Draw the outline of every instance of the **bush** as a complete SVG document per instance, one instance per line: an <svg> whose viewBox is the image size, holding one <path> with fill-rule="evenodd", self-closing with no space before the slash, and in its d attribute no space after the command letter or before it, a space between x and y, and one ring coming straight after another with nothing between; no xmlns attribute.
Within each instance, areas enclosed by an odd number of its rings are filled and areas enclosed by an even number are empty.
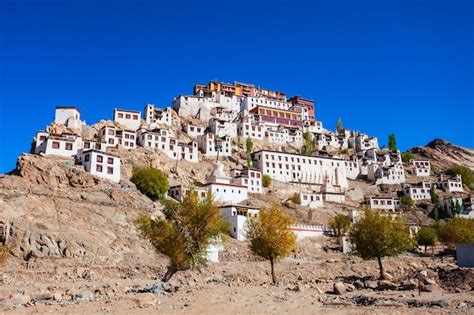
<svg viewBox="0 0 474 315"><path fill-rule="evenodd" d="M168 179L165 173L160 170L150 167L141 167L134 170L131 180L136 186L138 190L153 200L158 200L162 198L168 191L169 185Z"/></svg>
<svg viewBox="0 0 474 315"><path fill-rule="evenodd" d="M402 152L401 157L403 162L405 163L409 163L409 161L416 158L416 157L412 152L408 151L407 151L403 153Z"/></svg>
<svg viewBox="0 0 474 315"><path fill-rule="evenodd" d="M300 205L301 205L301 198L299 193L294 193L292 197L288 200L290 200L294 203Z"/></svg>
<svg viewBox="0 0 474 315"><path fill-rule="evenodd" d="M434 246L435 243L437 239L437 234L435 229L431 227L421 227L419 231L418 230L417 241L418 245L426 247L425 248L425 252L427 251L427 247L430 246Z"/></svg>
<svg viewBox="0 0 474 315"><path fill-rule="evenodd" d="M330 219L328 224L331 228L336 236L338 237L346 234L346 233L349 229L351 222L350 216L339 214L332 218Z"/></svg>
<svg viewBox="0 0 474 315"><path fill-rule="evenodd" d="M414 206L415 203L414 202L409 196L403 195L400 200L402 204L407 206L410 207Z"/></svg>
<svg viewBox="0 0 474 315"><path fill-rule="evenodd" d="M451 175L461 175L463 184L469 188L470 190L474 190L474 175L473 171L468 168L463 166L458 165L450 168L446 171L446 174Z"/></svg>
<svg viewBox="0 0 474 315"><path fill-rule="evenodd" d="M270 187L272 182L272 178L269 175L265 174L266 175L263 175L262 179L262 183L263 187Z"/></svg>
<svg viewBox="0 0 474 315"><path fill-rule="evenodd" d="M474 244L474 219L459 218L455 218L447 222L441 226L440 231L440 239L445 242L451 245L458 243L463 243Z"/></svg>

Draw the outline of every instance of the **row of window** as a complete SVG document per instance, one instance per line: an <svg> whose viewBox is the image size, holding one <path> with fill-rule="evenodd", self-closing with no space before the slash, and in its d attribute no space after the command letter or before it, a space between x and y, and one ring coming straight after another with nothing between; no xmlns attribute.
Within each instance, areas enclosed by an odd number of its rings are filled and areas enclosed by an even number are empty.
<svg viewBox="0 0 474 315"><path fill-rule="evenodd" d="M129 119L137 120L139 119L139 115L137 114L128 114L118 113L118 118L124 119L122 118Z"/></svg>

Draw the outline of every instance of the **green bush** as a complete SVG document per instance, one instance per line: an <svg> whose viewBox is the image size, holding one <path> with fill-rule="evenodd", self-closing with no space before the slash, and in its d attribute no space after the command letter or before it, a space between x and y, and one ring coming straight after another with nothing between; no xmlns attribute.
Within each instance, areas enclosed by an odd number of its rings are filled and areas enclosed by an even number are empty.
<svg viewBox="0 0 474 315"><path fill-rule="evenodd" d="M403 153L402 152L401 157L403 162L405 163L409 163L409 161L416 158L416 157L412 152L408 151L407 151Z"/></svg>
<svg viewBox="0 0 474 315"><path fill-rule="evenodd" d="M288 200L290 200L294 203L300 205L301 205L301 198L299 193L294 193L292 197Z"/></svg>
<svg viewBox="0 0 474 315"><path fill-rule="evenodd" d="M462 243L474 244L474 219L458 218L454 218L441 226L440 233L440 239L445 242L449 244Z"/></svg>
<svg viewBox="0 0 474 315"><path fill-rule="evenodd" d="M168 179L165 173L160 170L150 167L142 167L134 169L131 180L136 186L138 190L153 200L158 200L162 198L168 191L169 185Z"/></svg>
<svg viewBox="0 0 474 315"><path fill-rule="evenodd" d="M419 231L418 230L417 241L418 245L426 247L425 248L425 252L427 251L427 247L430 246L434 246L435 243L437 239L437 235L436 230L432 227L421 227Z"/></svg>
<svg viewBox="0 0 474 315"><path fill-rule="evenodd" d="M415 203L414 202L409 196L403 195L400 200L402 204L410 207L414 206Z"/></svg>
<svg viewBox="0 0 474 315"><path fill-rule="evenodd" d="M474 175L473 171L468 168L464 166L457 165L457 166L450 167L446 172L446 174L451 175L461 175L463 184L469 188L469 189L474 190Z"/></svg>
<svg viewBox="0 0 474 315"><path fill-rule="evenodd" d="M265 174L266 175L263 175L262 179L262 183L263 187L270 187L272 182L272 178L269 175Z"/></svg>

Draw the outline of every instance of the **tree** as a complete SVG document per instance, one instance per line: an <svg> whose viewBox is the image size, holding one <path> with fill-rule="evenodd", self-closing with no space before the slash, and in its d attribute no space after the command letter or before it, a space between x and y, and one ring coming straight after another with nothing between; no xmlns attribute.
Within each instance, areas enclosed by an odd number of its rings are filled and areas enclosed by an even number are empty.
<svg viewBox="0 0 474 315"><path fill-rule="evenodd" d="M301 198L299 193L294 193L291 198L288 199L292 201L292 202L296 204L301 205Z"/></svg>
<svg viewBox="0 0 474 315"><path fill-rule="evenodd" d="M264 174L262 178L262 183L263 187L264 187L268 188L267 187L271 186L272 180L272 179L268 174Z"/></svg>
<svg viewBox="0 0 474 315"><path fill-rule="evenodd" d="M153 219L149 214L141 214L136 221L141 232L144 237L150 240L152 244L159 253L163 254L169 258L169 263L166 274L162 278L163 283L169 281L174 274L178 271L196 268L206 263L206 250L210 244L224 233L229 233L229 227L225 221L221 217L219 209L213 200L210 193L201 202L195 191L189 191L184 197L182 201L178 202L171 200L162 200L165 207L163 211L165 217Z"/></svg>
<svg viewBox="0 0 474 315"><path fill-rule="evenodd" d="M388 141L388 146L391 151L397 151L397 147L396 140L394 133L390 133L392 134L389 134Z"/></svg>
<svg viewBox="0 0 474 315"><path fill-rule="evenodd" d="M456 199L455 204L454 202L454 206L453 208L455 213L459 218L461 211L462 213L462 207L460 203L459 204L459 200Z"/></svg>
<svg viewBox="0 0 474 315"><path fill-rule="evenodd" d="M440 233L440 240L441 240L453 246L456 243L463 243L474 244L474 219L459 218L455 218L450 220L441 226Z"/></svg>
<svg viewBox="0 0 474 315"><path fill-rule="evenodd" d="M290 229L292 222L291 218L286 214L279 207L274 205L269 210L263 209L261 210L258 218L250 221L247 237L250 242L250 247L253 253L269 261L271 266L272 283L276 284L276 280L274 268L274 263L287 256L288 256L295 246L295 236Z"/></svg>
<svg viewBox="0 0 474 315"><path fill-rule="evenodd" d="M463 184L469 188L470 190L474 190L474 172L470 169L464 166L458 165L457 166L453 166L449 168L446 172L447 175L461 175Z"/></svg>
<svg viewBox="0 0 474 315"><path fill-rule="evenodd" d="M345 235L346 233L349 229L351 222L351 220L349 216L341 214L339 214L332 218L330 219L328 224L331 228L333 231L335 236L339 237Z"/></svg>
<svg viewBox="0 0 474 315"><path fill-rule="evenodd" d="M424 246L425 248L425 254L427 250L428 245L429 246L434 246L435 243L437 239L437 234L434 228L430 227L421 227L417 235L417 242L419 246Z"/></svg>
<svg viewBox="0 0 474 315"><path fill-rule="evenodd" d="M408 250L413 247L413 243L409 235L408 228L398 216L394 218L388 215L383 215L379 213L375 213L369 210L365 210L365 215L354 224L350 234L351 243L355 245L355 253L364 259L377 259L380 271L380 278L384 280L384 271L382 261L383 257L395 256Z"/></svg>
<svg viewBox="0 0 474 315"><path fill-rule="evenodd" d="M168 178L165 173L160 170L150 167L142 167L134 169L131 180L136 186L138 190L153 200L158 200L162 198L167 193L169 186Z"/></svg>
<svg viewBox="0 0 474 315"><path fill-rule="evenodd" d="M304 155L309 156L313 153L315 148L314 143L311 138L311 133L308 131L306 131L303 135L304 143L302 147L301 148L301 153Z"/></svg>
<svg viewBox="0 0 474 315"><path fill-rule="evenodd" d="M401 203L409 207L415 206L414 205L415 203L414 202L409 196L405 195L402 195L400 199Z"/></svg>
<svg viewBox="0 0 474 315"><path fill-rule="evenodd" d="M438 194L437 194L433 185L430 189L430 193L431 201L432 202L434 207L433 210L434 217L437 222L439 219L440 200L440 198Z"/></svg>
<svg viewBox="0 0 474 315"><path fill-rule="evenodd" d="M403 162L405 163L409 163L409 161L415 159L416 157L412 152L408 151L407 151L403 153L402 152L401 157Z"/></svg>
<svg viewBox="0 0 474 315"><path fill-rule="evenodd" d="M249 136L246 140L246 152L247 164L247 168L249 168L249 170L252 166L252 162L251 155L253 148L253 143L250 137Z"/></svg>
<svg viewBox="0 0 474 315"><path fill-rule="evenodd" d="M342 119L339 117L337 121L337 125L336 127L338 132L342 131L343 130L343 126Z"/></svg>

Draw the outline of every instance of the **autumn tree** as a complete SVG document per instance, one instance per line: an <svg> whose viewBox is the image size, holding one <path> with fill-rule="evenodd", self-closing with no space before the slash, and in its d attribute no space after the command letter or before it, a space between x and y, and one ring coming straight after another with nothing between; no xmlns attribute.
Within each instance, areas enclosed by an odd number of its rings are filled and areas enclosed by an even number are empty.
<svg viewBox="0 0 474 315"><path fill-rule="evenodd" d="M424 246L424 252L425 250L425 254L428 246L434 246L437 239L437 235L436 230L432 227L421 227L418 232L417 237L417 242L419 246Z"/></svg>
<svg viewBox="0 0 474 315"><path fill-rule="evenodd" d="M389 257L398 255L412 248L413 243L409 235L408 228L400 218L373 212L369 210L365 210L365 215L354 224L350 234L351 243L355 245L355 253L366 260L373 259L377 259L380 271L380 278L384 280L384 270L382 262L382 257Z"/></svg>
<svg viewBox="0 0 474 315"><path fill-rule="evenodd" d="M253 253L269 261L271 266L272 283L276 284L276 280L274 268L274 263L289 255L295 246L295 241L296 237L290 229L292 222L291 218L283 212L281 208L275 205L268 210L262 209L259 214L259 217L250 221L247 237L250 242L250 247Z"/></svg>
<svg viewBox="0 0 474 315"><path fill-rule="evenodd" d="M272 178L267 174L264 174L262 177L262 183L263 187L268 188L266 187L270 187L272 182Z"/></svg>
<svg viewBox="0 0 474 315"><path fill-rule="evenodd" d="M440 240L449 244L449 245L453 245L456 243L465 243L474 244L474 219L459 218L455 218L448 221L440 227Z"/></svg>
<svg viewBox="0 0 474 315"><path fill-rule="evenodd" d="M345 235L348 230L349 230L351 222L351 220L349 216L341 214L337 214L336 216L330 219L328 224L331 228L333 231L335 236L339 237Z"/></svg>
<svg viewBox="0 0 474 315"><path fill-rule="evenodd" d="M253 143L250 137L249 136L246 140L246 149L247 167L250 169L252 166L252 162L251 155L253 148Z"/></svg>
<svg viewBox="0 0 474 315"><path fill-rule="evenodd" d="M164 217L153 218L147 214L143 214L138 217L137 222L139 228L143 236L149 240L158 252L169 258L169 263L166 274L163 276L162 281L167 282L178 271L190 269L199 267L206 263L206 251L209 245L224 233L229 233L229 227L225 221L221 217L219 209L209 194L201 201L195 191L191 191L186 194L181 202L169 200L163 200L164 208Z"/></svg>
<svg viewBox="0 0 474 315"><path fill-rule="evenodd" d="M303 145L301 148L301 152L303 155L310 156L314 152L315 148L315 146L312 140L311 133L308 131L306 131L303 135L304 144Z"/></svg>
<svg viewBox="0 0 474 315"><path fill-rule="evenodd" d="M153 200L158 200L162 198L167 193L169 186L167 175L163 172L155 168L149 167L140 167L133 170L131 180L136 186L139 191L147 196Z"/></svg>
<svg viewBox="0 0 474 315"><path fill-rule="evenodd" d="M394 133L390 133L388 139L388 148L392 151L397 151L397 146L396 139Z"/></svg>

